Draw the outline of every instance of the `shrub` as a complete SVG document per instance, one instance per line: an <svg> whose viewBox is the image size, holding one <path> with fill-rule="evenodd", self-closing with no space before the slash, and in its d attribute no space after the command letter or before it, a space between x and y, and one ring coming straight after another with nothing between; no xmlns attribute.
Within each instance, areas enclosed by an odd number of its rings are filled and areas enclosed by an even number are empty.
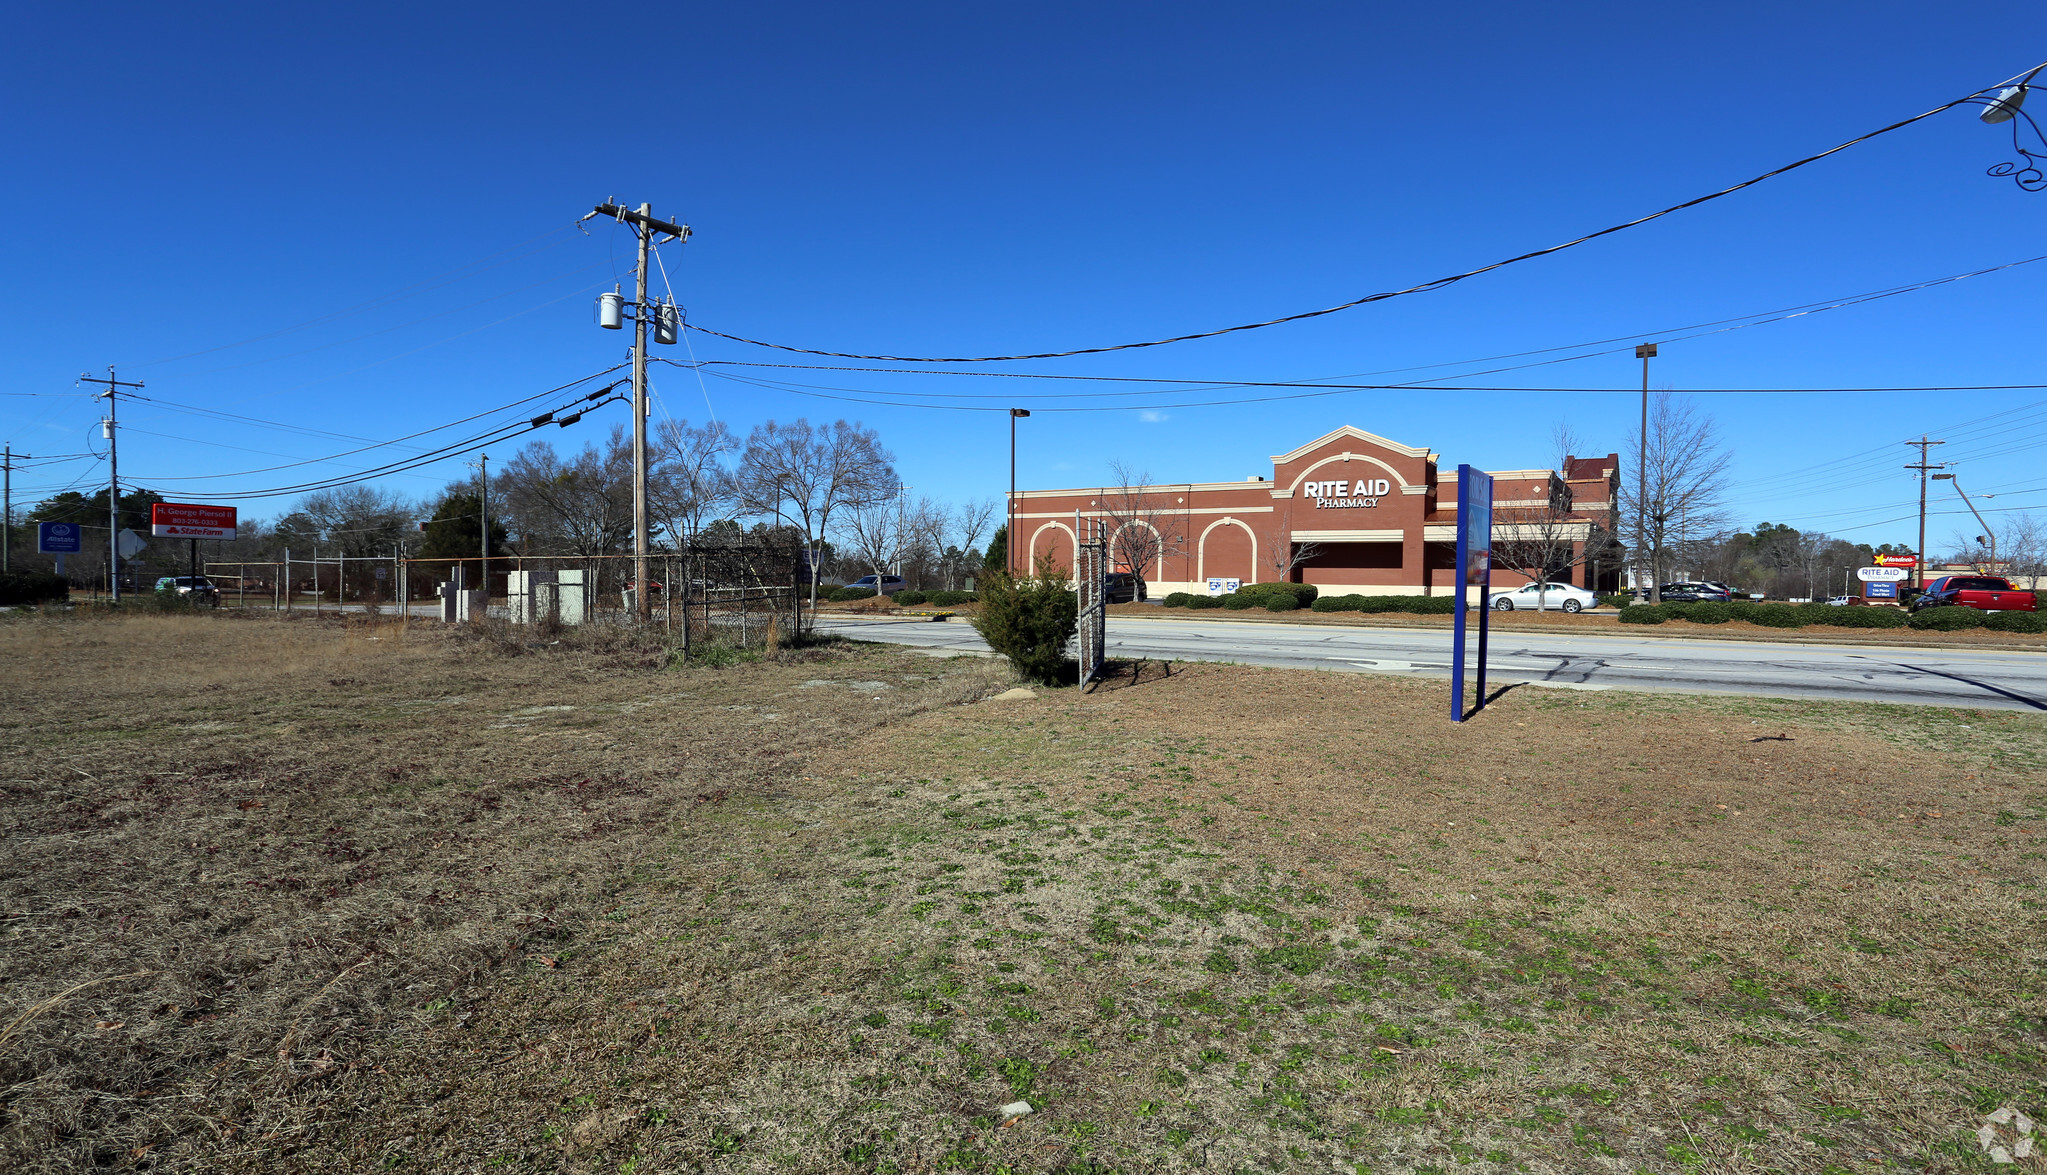
<svg viewBox="0 0 2047 1175"><path fill-rule="evenodd" d="M1163 606L1171 608L1186 607L1193 598L1192 593L1182 592L1174 592L1165 596L1162 602Z"/></svg>
<svg viewBox="0 0 2047 1175"><path fill-rule="evenodd" d="M1793 628L1802 627L1809 623L1808 615L1801 607L1787 604L1759 604L1746 609L1741 618L1757 625L1781 628Z"/></svg>
<svg viewBox="0 0 2047 1175"><path fill-rule="evenodd" d="M1338 596L1320 597L1311 604L1311 609L1316 612L1363 611L1367 597L1357 594L1347 594Z"/></svg>
<svg viewBox="0 0 2047 1175"><path fill-rule="evenodd" d="M1909 621L1910 627L1921 630L1955 631L1979 627L1985 625L1985 614L1975 609L1957 606L1935 606L1913 614Z"/></svg>
<svg viewBox="0 0 2047 1175"><path fill-rule="evenodd" d="M1407 595L1371 597L1367 599L1385 602L1375 610L1404 613L1452 615L1460 610L1460 601L1453 596L1420 596Z"/></svg>
<svg viewBox="0 0 2047 1175"><path fill-rule="evenodd" d="M1261 602L1256 594L1248 594L1241 592L1230 593L1220 597L1220 603L1223 608L1234 610L1245 610Z"/></svg>
<svg viewBox="0 0 2047 1175"><path fill-rule="evenodd" d="M1263 605L1264 609L1269 612L1284 612L1297 610L1302 606L1292 593L1271 593L1265 599Z"/></svg>
<svg viewBox="0 0 2047 1175"><path fill-rule="evenodd" d="M1599 596L1597 600L1597 606L1620 609L1625 607L1632 601L1633 597L1631 593L1613 593Z"/></svg>
<svg viewBox="0 0 2047 1175"><path fill-rule="evenodd" d="M1638 624L1663 624L1669 617L1669 605L1655 605L1636 603L1625 607L1620 612L1619 619L1621 623Z"/></svg>
<svg viewBox="0 0 2047 1175"><path fill-rule="evenodd" d="M928 594L922 591L914 590L902 590L891 597L896 604L904 606L912 606L925 604L928 600Z"/></svg>
<svg viewBox="0 0 2047 1175"><path fill-rule="evenodd" d="M1694 623L1707 624L1722 624L1734 619L1733 610L1728 604L1716 602L1697 602L1686 606L1682 618Z"/></svg>
<svg viewBox="0 0 2047 1175"><path fill-rule="evenodd" d="M1878 606L1856 606L1839 608L1834 610L1843 614L1846 627L1871 628L1894 628L1905 627L1909 622L1909 616L1900 609Z"/></svg>
<svg viewBox="0 0 2047 1175"><path fill-rule="evenodd" d="M2047 632L2047 618L2035 612L1998 612L1984 617L1983 627L1995 631L2017 633L2038 633ZM1870 611L1873 609L1858 609L1858 611Z"/></svg>
<svg viewBox="0 0 2047 1175"><path fill-rule="evenodd" d="M1056 684L1067 661L1065 648L1077 629L1078 601L1067 575L1049 560L1041 560L1036 577L1018 580L999 573L986 578L981 594L982 609L972 624L995 652L1007 658L1022 677L1046 684Z"/></svg>
<svg viewBox="0 0 2047 1175"><path fill-rule="evenodd" d="M34 572L0 573L0 606L25 605L64 601L68 599L69 584L65 578L54 573Z"/></svg>
<svg viewBox="0 0 2047 1175"><path fill-rule="evenodd" d="M834 602L847 602L873 598L878 594L874 589L843 586L833 590L828 598Z"/></svg>
<svg viewBox="0 0 2047 1175"><path fill-rule="evenodd" d="M977 602L977 594L971 591L953 590L943 590L927 593L927 602L939 606L952 606Z"/></svg>
<svg viewBox="0 0 2047 1175"><path fill-rule="evenodd" d="M1220 608L1224 598L1204 595L1191 595L1183 606L1195 610Z"/></svg>

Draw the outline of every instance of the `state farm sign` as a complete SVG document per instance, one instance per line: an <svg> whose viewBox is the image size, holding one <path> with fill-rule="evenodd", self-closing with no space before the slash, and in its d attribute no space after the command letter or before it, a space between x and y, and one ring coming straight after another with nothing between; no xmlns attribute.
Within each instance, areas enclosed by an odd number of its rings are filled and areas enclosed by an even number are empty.
<svg viewBox="0 0 2047 1175"><path fill-rule="evenodd" d="M152 534L156 536L195 539L234 539L237 532L237 509L233 507L191 504L157 503L151 507Z"/></svg>
<svg viewBox="0 0 2047 1175"><path fill-rule="evenodd" d="M1302 482L1304 495L1314 500L1315 509L1348 508L1370 508L1378 506L1380 498L1390 493L1391 485L1389 479L1361 479L1354 482L1346 480Z"/></svg>

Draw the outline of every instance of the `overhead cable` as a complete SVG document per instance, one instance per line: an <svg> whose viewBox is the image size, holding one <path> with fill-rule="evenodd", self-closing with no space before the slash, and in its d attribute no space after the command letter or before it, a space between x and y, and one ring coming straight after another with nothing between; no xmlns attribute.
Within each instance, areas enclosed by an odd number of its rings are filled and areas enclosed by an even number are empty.
<svg viewBox="0 0 2047 1175"><path fill-rule="evenodd" d="M1965 104L1981 101L1982 95L2047 67L2045 63L1997 84L1976 91L1722 189L1548 247L1512 256L1480 267L1395 290L1377 292L1335 305L1260 321L1142 341L1037 353L951 357L927 357L843 352L786 345L739 336L684 322L685 327L726 340L794 353L873 361L924 363L985 363L1057 358L1147 348L1247 331L1329 315L1367 304L1435 290L1518 263L1551 255L1716 200L1827 158L1842 151Z"/></svg>

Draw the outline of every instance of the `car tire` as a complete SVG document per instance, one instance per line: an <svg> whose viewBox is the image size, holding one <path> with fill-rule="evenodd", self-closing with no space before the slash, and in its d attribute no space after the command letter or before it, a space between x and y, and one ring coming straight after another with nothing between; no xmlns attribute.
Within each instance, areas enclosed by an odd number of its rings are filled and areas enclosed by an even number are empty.
<svg viewBox="0 0 2047 1175"><path fill-rule="evenodd" d="M1582 610L1582 606L1576 599L1566 599L1562 605L1562 610L1567 613L1577 613Z"/></svg>
<svg viewBox="0 0 2047 1175"><path fill-rule="evenodd" d="M1493 604L1493 609L1497 611L1506 612L1510 612L1515 611L1515 606L1512 600L1503 598Z"/></svg>

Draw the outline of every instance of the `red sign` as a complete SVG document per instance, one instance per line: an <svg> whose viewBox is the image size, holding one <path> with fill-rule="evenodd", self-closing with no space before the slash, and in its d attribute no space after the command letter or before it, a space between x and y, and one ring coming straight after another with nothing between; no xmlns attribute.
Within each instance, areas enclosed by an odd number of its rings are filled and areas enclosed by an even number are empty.
<svg viewBox="0 0 2047 1175"><path fill-rule="evenodd" d="M1882 567L1894 567L1911 569L1917 567L1917 557L1913 555L1899 554L1878 554L1873 557L1875 565Z"/></svg>
<svg viewBox="0 0 2047 1175"><path fill-rule="evenodd" d="M163 537L179 537L191 539L234 539L237 533L237 508L230 507L190 504L156 503L151 508L152 535Z"/></svg>

